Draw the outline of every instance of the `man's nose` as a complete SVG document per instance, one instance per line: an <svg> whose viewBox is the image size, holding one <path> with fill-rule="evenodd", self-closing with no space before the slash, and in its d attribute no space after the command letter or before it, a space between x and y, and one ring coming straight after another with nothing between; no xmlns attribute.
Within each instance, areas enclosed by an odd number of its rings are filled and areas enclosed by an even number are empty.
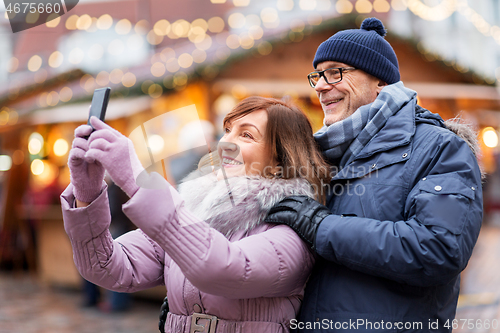
<svg viewBox="0 0 500 333"><path fill-rule="evenodd" d="M324 77L322 75L318 81L315 87L314 88L316 92L320 92L322 91L329 90L334 86L332 85L327 83Z"/></svg>

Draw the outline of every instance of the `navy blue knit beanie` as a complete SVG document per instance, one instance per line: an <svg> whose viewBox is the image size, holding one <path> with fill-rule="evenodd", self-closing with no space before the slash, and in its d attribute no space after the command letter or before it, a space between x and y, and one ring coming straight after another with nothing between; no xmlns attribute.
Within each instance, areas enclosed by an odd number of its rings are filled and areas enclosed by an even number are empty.
<svg viewBox="0 0 500 333"><path fill-rule="evenodd" d="M376 18L371 17L364 20L361 25L361 29L352 29L340 31L335 34L325 41L318 47L313 63L314 69L320 63L326 61L332 61L341 62L362 70L389 84L395 83L400 80L400 76L397 57L392 47L385 39L386 31L382 22Z"/></svg>

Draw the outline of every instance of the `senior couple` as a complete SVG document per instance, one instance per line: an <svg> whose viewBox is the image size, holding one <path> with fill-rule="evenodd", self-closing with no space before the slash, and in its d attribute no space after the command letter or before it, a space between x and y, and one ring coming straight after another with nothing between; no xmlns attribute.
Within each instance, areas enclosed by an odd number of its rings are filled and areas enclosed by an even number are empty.
<svg viewBox="0 0 500 333"><path fill-rule="evenodd" d="M370 17L357 29L340 31L319 45L313 63L314 71L308 75L309 84L316 92L324 112L324 127L313 135L310 123L299 109L276 99L251 97L240 102L223 120L224 134L219 145L220 168L203 175L198 171L175 189L156 173L145 174L128 138L95 118L90 119L95 131L88 124L77 127L68 162L71 173L71 183L61 196L65 227L73 247L75 263L84 278L105 288L122 292L132 292L164 284L167 290L169 311L161 328L168 332L308 332L358 331L363 332L450 332L459 294L460 274L467 264L478 236L482 219L481 175L475 155L474 133L457 123L444 123L440 116L417 105L416 93L401 83L396 55L387 40L383 23ZM109 233L110 216L104 174L105 170L130 198L122 209L138 228L114 240ZM364 189L360 191L331 191L339 186ZM143 177L150 186L139 186Z"/></svg>

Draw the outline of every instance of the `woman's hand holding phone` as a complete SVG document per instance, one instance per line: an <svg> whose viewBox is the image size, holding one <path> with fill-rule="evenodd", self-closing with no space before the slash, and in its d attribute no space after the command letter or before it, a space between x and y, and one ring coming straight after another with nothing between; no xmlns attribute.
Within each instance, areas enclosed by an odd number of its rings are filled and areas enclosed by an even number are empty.
<svg viewBox="0 0 500 333"><path fill-rule="evenodd" d="M139 188L136 182L137 177L144 169L135 152L132 141L119 132L95 117L91 117L90 122L95 131L90 136L88 140L88 149L84 156L87 163L99 163L104 167L114 182L131 198Z"/></svg>
<svg viewBox="0 0 500 333"><path fill-rule="evenodd" d="M136 180L138 176L144 169L135 152L132 142L120 133L103 122L109 100L110 88L95 89L89 112L89 117L87 125L81 125L75 131L75 136L68 160L75 197L79 207L84 206L96 199L101 192L105 168L114 182L130 197L139 189Z"/></svg>
<svg viewBox="0 0 500 333"><path fill-rule="evenodd" d="M70 180L73 187L74 196L76 200L82 203L90 203L96 199L101 192L104 176L104 168L100 163L96 162L89 163L85 159L85 155L88 150L88 142L86 139L92 131L92 127L88 125L80 125L75 131L73 143L68 158L68 166L70 170Z"/></svg>

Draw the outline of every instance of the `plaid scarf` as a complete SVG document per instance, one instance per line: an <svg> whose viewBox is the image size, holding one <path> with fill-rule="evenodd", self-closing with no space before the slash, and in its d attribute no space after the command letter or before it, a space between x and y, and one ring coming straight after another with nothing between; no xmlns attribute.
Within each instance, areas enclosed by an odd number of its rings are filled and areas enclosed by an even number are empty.
<svg viewBox="0 0 500 333"><path fill-rule="evenodd" d="M329 163L333 165L338 165L341 169L353 160L357 155L366 145L382 128L390 117L397 113L403 106L416 97L416 92L405 87L401 81L384 87L374 102L360 107L350 116L329 126L323 126L314 136L322 151L324 156Z"/></svg>

